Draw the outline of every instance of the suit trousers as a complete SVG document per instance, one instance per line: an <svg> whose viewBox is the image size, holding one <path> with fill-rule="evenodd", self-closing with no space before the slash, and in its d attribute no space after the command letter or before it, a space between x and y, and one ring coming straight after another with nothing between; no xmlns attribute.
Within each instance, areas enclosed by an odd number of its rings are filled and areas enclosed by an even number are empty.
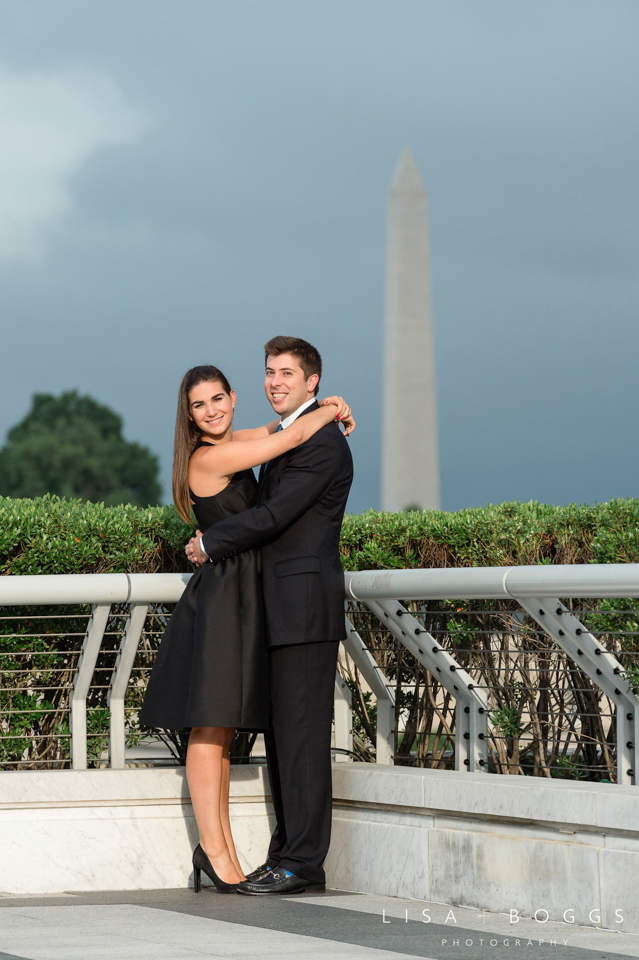
<svg viewBox="0 0 639 960"><path fill-rule="evenodd" d="M271 708L271 730L265 735L268 769L276 822L268 853L268 861L271 866L278 865L313 883L325 883L323 865L330 843L332 810L331 743L335 676L339 643L330 641L274 647L269 651Z"/></svg>

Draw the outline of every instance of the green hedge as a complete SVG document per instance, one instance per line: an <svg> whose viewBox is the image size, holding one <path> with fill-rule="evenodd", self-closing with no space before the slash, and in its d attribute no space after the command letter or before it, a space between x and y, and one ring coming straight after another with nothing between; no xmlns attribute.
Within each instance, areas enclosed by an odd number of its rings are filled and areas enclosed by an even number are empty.
<svg viewBox="0 0 639 960"><path fill-rule="evenodd" d="M47 496L33 500L0 498L0 575L7 575L124 572L168 572L190 568L182 549L193 531L180 519L173 507L149 507L144 509L131 506L108 507L79 500L66 500L56 497Z"/></svg>
<svg viewBox="0 0 639 960"><path fill-rule="evenodd" d="M345 517L342 533L343 564L349 570L403 568L475 566L497 566L578 563L618 563L639 562L639 499L618 499L595 505L556 507L538 503L506 503L448 513L440 511L409 512L396 514L372 511Z"/></svg>
<svg viewBox="0 0 639 960"><path fill-rule="evenodd" d="M411 567L488 566L535 564L639 562L639 499L618 499L591 506L554 507L537 503L508 503L454 512L429 511L392 514L374 511L345 517L342 533L342 553L345 570ZM0 575L13 574L122 572L165 572L190 569L182 551L192 529L179 518L173 507L138 508L130 506L114 507L48 496L33 500L0 499Z"/></svg>

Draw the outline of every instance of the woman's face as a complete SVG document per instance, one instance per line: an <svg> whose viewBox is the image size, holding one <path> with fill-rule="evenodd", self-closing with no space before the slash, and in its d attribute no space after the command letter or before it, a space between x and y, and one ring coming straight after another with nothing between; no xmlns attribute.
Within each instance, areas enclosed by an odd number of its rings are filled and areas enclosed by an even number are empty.
<svg viewBox="0 0 639 960"><path fill-rule="evenodd" d="M190 416L202 434L214 440L221 440L231 428L236 396L234 392L226 393L220 381L207 381L197 385L190 390L188 395Z"/></svg>

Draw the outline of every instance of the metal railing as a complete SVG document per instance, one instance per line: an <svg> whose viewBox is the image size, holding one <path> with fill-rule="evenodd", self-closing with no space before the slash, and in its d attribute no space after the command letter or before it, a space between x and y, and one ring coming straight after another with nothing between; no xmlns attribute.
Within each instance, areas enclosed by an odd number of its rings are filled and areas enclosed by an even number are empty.
<svg viewBox="0 0 639 960"><path fill-rule="evenodd" d="M188 581L188 575L105 574L99 575L0 577L0 769L65 768L86 769L88 765L125 766L125 742L137 742L146 735L125 722L125 713L137 714L143 693L133 665L142 639L146 648L151 635L161 636L174 604ZM125 709L125 696L133 701Z"/></svg>
<svg viewBox="0 0 639 960"><path fill-rule="evenodd" d="M639 735L638 691L639 619L639 564L378 571L345 574L351 617L395 689L397 746L395 762L487 771L608 780L628 784L636 783L636 746ZM425 703L440 723L437 730L425 723L415 756L402 748L415 737L415 718ZM407 711L405 691L408 684L421 694L420 705L413 696ZM520 756L522 744L529 757Z"/></svg>
<svg viewBox="0 0 639 960"><path fill-rule="evenodd" d="M86 575L2 577L0 581L0 769L57 767L81 770L104 763L121 770L128 762L126 745L149 739L150 731L139 728L138 717L147 680L160 639L173 608L187 584L190 574L98 574ZM388 703L385 720L381 708L379 762L392 762L392 696L382 687L374 661L355 637L344 644L382 701ZM338 672L335 682L335 760L348 762L354 755L351 692ZM179 735L163 733L159 737L174 745L173 754L179 754Z"/></svg>
<svg viewBox="0 0 639 960"><path fill-rule="evenodd" d="M576 776L635 784L639 717L633 657L639 653L639 564L378 571L346 573L347 638L335 687L335 759L348 759L355 753L381 763L415 763L466 770ZM56 766L84 769L107 751L110 767L126 766L126 742L142 736L136 719L158 640L189 577L187 573L0 577L0 689L2 768Z"/></svg>

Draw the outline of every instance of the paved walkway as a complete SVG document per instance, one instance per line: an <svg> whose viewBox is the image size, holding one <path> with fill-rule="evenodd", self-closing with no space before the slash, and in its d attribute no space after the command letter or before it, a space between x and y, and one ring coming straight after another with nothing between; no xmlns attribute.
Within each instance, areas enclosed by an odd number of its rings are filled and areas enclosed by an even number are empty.
<svg viewBox="0 0 639 960"><path fill-rule="evenodd" d="M199 896L191 890L112 892L21 899L0 894L0 960L202 960L207 957L252 960L299 958L309 960L401 960L418 957L434 960L551 960L617 960L639 956L639 937L568 925L522 921L512 926L507 916L391 898L333 892L267 899L220 895L207 886ZM424 909L431 920L425 924Z"/></svg>

